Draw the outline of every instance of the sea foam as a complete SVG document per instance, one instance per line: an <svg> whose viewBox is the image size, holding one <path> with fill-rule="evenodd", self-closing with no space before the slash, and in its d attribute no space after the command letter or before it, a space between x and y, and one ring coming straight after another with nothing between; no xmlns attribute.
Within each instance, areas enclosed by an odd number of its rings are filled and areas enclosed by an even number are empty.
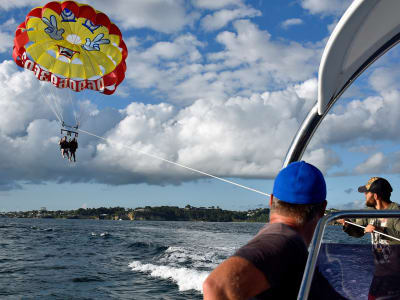
<svg viewBox="0 0 400 300"><path fill-rule="evenodd" d="M209 273L205 271L197 271L192 269L184 268L179 268L167 266L158 265L150 264L143 264L138 261L132 261L129 265L133 271L148 273L150 276L165 279L170 280L177 284L180 291L184 291L193 289L202 292L202 285Z"/></svg>

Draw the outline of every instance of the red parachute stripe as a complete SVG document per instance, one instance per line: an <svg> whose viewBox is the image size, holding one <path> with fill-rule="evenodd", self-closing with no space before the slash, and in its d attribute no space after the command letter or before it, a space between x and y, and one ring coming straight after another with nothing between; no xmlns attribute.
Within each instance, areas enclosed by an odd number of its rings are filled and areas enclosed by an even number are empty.
<svg viewBox="0 0 400 300"><path fill-rule="evenodd" d="M36 17L41 18L42 16L42 8L40 7L34 9L28 13L25 19L25 23L29 21L28 20L32 17Z"/></svg>
<svg viewBox="0 0 400 300"><path fill-rule="evenodd" d="M109 29L110 34L114 34L120 36L120 37L122 36L121 32L118 27L114 24L111 24L111 25Z"/></svg>
<svg viewBox="0 0 400 300"><path fill-rule="evenodd" d="M61 3L61 11L65 9L66 8L70 10L75 16L78 16L79 14L79 7L75 2L71 1L66 1Z"/></svg>
<svg viewBox="0 0 400 300"><path fill-rule="evenodd" d="M62 10L62 9L59 2L55 1L52 2L50 2L43 6L44 7L40 10L44 10L43 11L47 8L49 8L51 9L59 15L61 14ZM42 16L42 11L40 15L41 16L37 16L41 18Z"/></svg>
<svg viewBox="0 0 400 300"><path fill-rule="evenodd" d="M94 23L96 18L96 12L91 6L87 5L84 5L79 7L79 15L80 17L88 19Z"/></svg>
<svg viewBox="0 0 400 300"><path fill-rule="evenodd" d="M108 17L103 13L99 12L100 13L97 13L95 22L93 22L97 25L101 25L105 27L110 31L111 22L110 21Z"/></svg>
<svg viewBox="0 0 400 300"><path fill-rule="evenodd" d="M19 27L16 31L14 41L14 47L20 48L25 46L29 41L29 38L27 32L25 31L25 27Z"/></svg>
<svg viewBox="0 0 400 300"><path fill-rule="evenodd" d="M121 37L121 41L119 46L122 50L122 58L124 62L126 58L127 58L128 52L125 42L122 39Z"/></svg>

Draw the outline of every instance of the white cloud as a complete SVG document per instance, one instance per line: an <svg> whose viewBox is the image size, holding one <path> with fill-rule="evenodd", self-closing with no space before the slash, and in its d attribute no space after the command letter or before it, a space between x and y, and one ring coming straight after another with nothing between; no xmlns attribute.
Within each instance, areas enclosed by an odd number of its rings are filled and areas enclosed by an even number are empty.
<svg viewBox="0 0 400 300"><path fill-rule="evenodd" d="M200 8L209 9L215 9L213 10L219 9L230 6L241 6L243 2L242 0L221 0L217 1L213 0L192 0L193 5Z"/></svg>
<svg viewBox="0 0 400 300"><path fill-rule="evenodd" d="M212 31L220 29L224 27L229 23L234 20L240 18L260 16L261 12L252 8L244 7L236 9L230 10L226 9L220 10L210 15L205 16L201 21L201 27L207 31Z"/></svg>
<svg viewBox="0 0 400 300"><path fill-rule="evenodd" d="M340 165L341 164L341 160L337 153L329 149L325 148L321 148L315 149L311 148L306 151L303 158L306 161L316 166L325 174L326 174L331 167Z"/></svg>
<svg viewBox="0 0 400 300"><path fill-rule="evenodd" d="M388 163L383 153L379 152L378 152L369 157L367 160L355 167L355 172L359 174L382 173L380 172L384 171L387 167L387 163Z"/></svg>
<svg viewBox="0 0 400 300"><path fill-rule="evenodd" d="M9 53L12 51L13 45L13 41L14 37L12 33L13 32L14 32L17 25L15 19L12 18L8 20L5 23L0 26L0 53Z"/></svg>
<svg viewBox="0 0 400 300"><path fill-rule="evenodd" d="M316 78L312 78L310 79L305 81L300 84L294 86L297 94L300 98L302 98L310 100L314 100L314 102L316 102L317 96L317 87L318 83Z"/></svg>
<svg viewBox="0 0 400 300"><path fill-rule="evenodd" d="M226 31L221 33L217 36L217 40L225 47L225 50L209 56L217 62L221 62L227 67L235 68L240 66L244 69L249 66L248 73L265 74L263 78L267 79L262 83L270 82L272 86L282 82L295 81L300 81L310 78L315 71L319 54L315 49L303 47L302 45L293 42L289 43L274 41L270 41L270 35L268 32L259 30L256 26L247 20L241 20L234 22L236 33Z"/></svg>
<svg viewBox="0 0 400 300"><path fill-rule="evenodd" d="M351 4L352 0L301 0L301 4L304 9L308 10L313 14L331 15L335 15L340 16L347 8L350 4Z"/></svg>
<svg viewBox="0 0 400 300"><path fill-rule="evenodd" d="M155 184L180 183L186 180L196 179L199 175L136 152L132 149L146 152L220 176L256 178L272 178L280 168L289 143L316 98L317 81L315 77L321 51L320 43L303 45L270 35L249 20L236 20L258 15L257 11L245 7L241 1L193 1L195 7L218 10L208 17L207 29L218 29L232 21L232 30L216 33L217 48L212 45L213 53L208 52L208 41L187 32L180 34L197 17L187 13L185 1L133 1L111 9L110 16L126 28L145 27L173 35L139 36L126 38L129 49L127 77L120 92L127 106L120 111L109 108L97 109L95 102L85 104L93 115L81 128L112 140L115 145L109 145L93 137L81 134L78 155L79 164L67 171L58 151L59 128L51 111L43 102L38 83L30 71L23 72L8 60L0 65L0 139L4 145L2 166L10 175L0 177L0 189L18 188L18 181L100 182L109 184L148 183ZM396 130L400 124L399 93L395 86L396 81L390 78L391 69L381 68L372 73L369 82L372 88L385 91L364 100L354 100L342 105L327 116L304 158L325 171L341 164L338 154L329 146L350 143L356 148L358 139L372 139L378 135L380 139L399 139ZM154 94L153 105L139 103L142 90ZM358 167L361 173L370 168L379 168L379 161L371 159ZM110 3L104 0L91 3L101 10ZM25 150L36 147L32 155L25 155ZM151 12L152 5L159 5L160 9ZM41 169L35 174L25 168ZM49 163L43 163L42 157L49 157ZM133 86L134 99L128 96ZM130 148L122 147L117 144L122 143ZM159 16L165 7L165 15ZM330 11L321 8L320 13Z"/></svg>
<svg viewBox="0 0 400 300"><path fill-rule="evenodd" d="M379 67L373 70L369 78L369 83L372 87L374 90L379 91L392 90L397 88L398 84L397 84L400 78L400 72L398 69L398 65L393 65L392 63L390 67Z"/></svg>
<svg viewBox="0 0 400 300"><path fill-rule="evenodd" d="M119 170L118 181L124 181L124 176L131 178L130 180L145 180L151 183L160 183L194 179L197 175L134 151L136 150L148 153L219 176L269 178L273 177L282 164L282 160L290 139L282 139L283 136L293 136L299 124L297 117L299 110L305 112L310 104L298 98L292 88L286 91L254 95L250 98L235 97L225 101L213 99L202 99L179 111L167 104L147 105L132 103L125 109L126 116L107 136L115 144L127 142L131 150L110 145L98 145L95 161L98 165L108 169ZM291 109L281 118L278 113L286 103Z"/></svg>
<svg viewBox="0 0 400 300"><path fill-rule="evenodd" d="M358 100L351 101L343 105L343 108L336 110L328 114L322 123L318 133L313 140L313 145L334 144L346 143L350 142L354 143L363 139L374 141L395 140L399 140L398 131L400 124L400 101L399 103L400 93L396 90L387 90L381 92L380 96L371 96L362 101Z"/></svg>
<svg viewBox="0 0 400 300"><path fill-rule="evenodd" d="M365 208L365 200L363 199L359 199L361 200L356 200L352 202L344 203L345 204L335 205L336 210L337 209L346 210L354 210L361 209Z"/></svg>
<svg viewBox="0 0 400 300"><path fill-rule="evenodd" d="M377 152L377 145L357 145L353 146L351 146L347 149L351 152L360 153L366 153Z"/></svg>
<svg viewBox="0 0 400 300"><path fill-rule="evenodd" d="M186 25L190 25L200 16L195 12L187 13L184 0L148 0L144 1L138 0L120 0L114 5L110 5L110 0L81 0L80 3L85 3L91 5L96 9L105 13L109 16L112 21L116 23L119 27L127 29L132 28L148 28L165 33L171 33L182 30ZM0 9L9 10L15 8L23 7L32 8L45 5L49 1L31 0L15 0L11 1L0 1Z"/></svg>
<svg viewBox="0 0 400 300"><path fill-rule="evenodd" d="M246 19L234 22L235 32L226 31L217 35L217 41L224 48L220 52L208 53L203 51L206 44L190 34L178 36L173 40L157 42L144 49L142 44L134 44L130 49L128 60L127 82L134 87L150 89L154 88L154 95L170 102L188 105L200 98L226 98L236 95L249 96L253 93L261 93L269 89L284 89L287 83L298 82L312 78L316 70L320 49L305 47L299 44L279 41L272 41L268 32L262 31Z"/></svg>
<svg viewBox="0 0 400 300"><path fill-rule="evenodd" d="M110 5L109 0L92 0L89 3L98 10L106 12L114 22L123 28L150 28L156 31L167 33L172 33L182 30L184 26L192 24L193 21L199 17L197 14L187 14L185 7L185 1L181 0L148 0L144 1L138 0L119 0L117 5Z"/></svg>
<svg viewBox="0 0 400 300"><path fill-rule="evenodd" d="M30 71L24 71L16 66L13 61L5 61L0 64L0 109L1 113L0 124L0 132L9 135L22 134L26 129L29 123L34 120L40 118L45 118L50 116L50 111L41 100L39 85L37 80Z"/></svg>
<svg viewBox="0 0 400 300"><path fill-rule="evenodd" d="M296 18L291 18L293 19L288 19L281 23L281 28L282 26L285 30L286 29L292 26L299 25L303 24L304 23L302 19Z"/></svg>
<svg viewBox="0 0 400 300"><path fill-rule="evenodd" d="M59 137L59 125L49 109L39 98L37 81L29 71L21 71L9 60L0 65L1 96L0 101L0 141L2 145L0 152L2 157L0 168L7 171L0 178L0 190L18 188L18 182L40 183L49 181L64 182L99 182L109 184L149 183L154 184L178 183L200 177L199 175L134 151L142 151L216 175L229 177L272 178L280 168L287 148L302 119L314 101L299 97L299 91L308 89L309 82L299 85L291 85L285 90L261 93L254 93L251 97L202 98L183 108L164 103L152 105L133 102L120 112L110 108L99 109L89 106L94 115L81 126L84 130L106 138L112 141L112 145L82 133L79 138L78 163L72 168L66 168L67 162L61 158L57 144Z"/></svg>
<svg viewBox="0 0 400 300"><path fill-rule="evenodd" d="M29 0L17 0L13 1L1 1L0 4L0 8L3 9L7 10L15 8L24 7L35 7L39 5L43 5L47 3L49 1Z"/></svg>
<svg viewBox="0 0 400 300"><path fill-rule="evenodd" d="M0 30L0 53L3 53L10 52L13 46L13 36L10 34L5 32L1 32Z"/></svg>

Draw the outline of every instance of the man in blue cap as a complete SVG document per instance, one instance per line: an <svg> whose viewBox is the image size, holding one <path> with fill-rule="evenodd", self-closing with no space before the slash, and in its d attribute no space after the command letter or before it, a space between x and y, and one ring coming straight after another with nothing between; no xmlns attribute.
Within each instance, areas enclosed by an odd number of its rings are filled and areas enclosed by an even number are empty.
<svg viewBox="0 0 400 300"><path fill-rule="evenodd" d="M223 262L210 274L203 284L204 299L247 299L251 298L260 299L296 299L299 289L308 255L308 248L318 221L324 214L327 203L326 198L326 184L322 174L316 167L303 161L293 163L281 170L275 179L273 193L270 198L270 222L266 224L252 240L238 250L234 255ZM315 291L311 290L310 299L344 299L333 290L326 281L322 280L319 288L324 288L324 295L315 296ZM321 275L317 271L316 276Z"/></svg>

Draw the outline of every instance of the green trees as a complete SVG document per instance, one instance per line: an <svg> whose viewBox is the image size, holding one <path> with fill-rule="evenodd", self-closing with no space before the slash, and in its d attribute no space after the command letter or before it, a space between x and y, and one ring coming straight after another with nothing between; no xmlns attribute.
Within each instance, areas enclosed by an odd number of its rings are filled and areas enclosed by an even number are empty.
<svg viewBox="0 0 400 300"><path fill-rule="evenodd" d="M183 209L177 206L141 207L133 209L131 208L127 209L122 207L117 207L81 208L73 210L60 211L62 210L44 212L36 210L31 211L10 213L6 216L26 218L57 218L80 219L94 219L117 220L121 219L126 220L141 220L164 221L194 221L217 222L266 222L268 219L269 210L268 208L245 211L236 211L224 210L218 207L194 207L190 205L186 205Z"/></svg>

